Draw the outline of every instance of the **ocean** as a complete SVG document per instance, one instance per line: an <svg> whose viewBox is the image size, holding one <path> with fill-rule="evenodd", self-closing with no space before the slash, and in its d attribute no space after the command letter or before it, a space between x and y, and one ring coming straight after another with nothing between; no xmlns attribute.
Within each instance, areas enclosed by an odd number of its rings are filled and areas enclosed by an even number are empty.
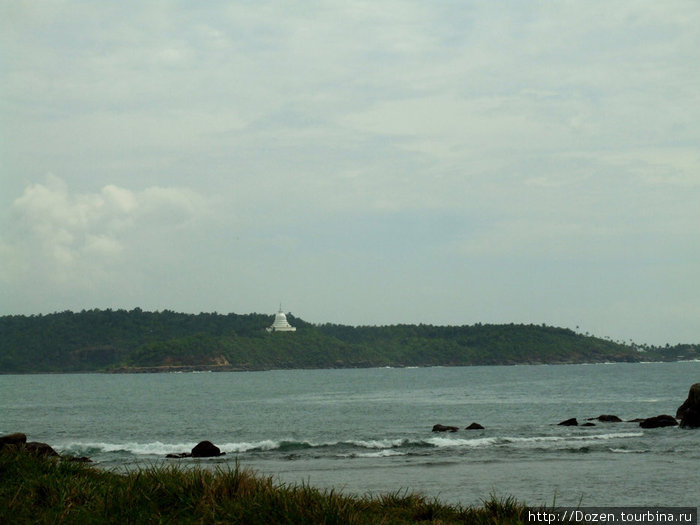
<svg viewBox="0 0 700 525"><path fill-rule="evenodd" d="M415 492L449 503L475 506L492 496L511 497L531 505L634 506L700 506L700 429L663 428L644 430L636 422L596 423L590 427L562 427L557 423L574 416L580 423L603 414L614 414L624 420L674 413L686 397L691 384L700 381L700 362L571 365L402 368L151 374L96 374L0 375L0 433L25 432L30 440L49 443L60 453L91 457L96 467L121 471L163 463L210 468L246 467L285 483L303 483L353 494ZM187 452L200 440L210 440L227 453L219 458L166 460L167 453ZM435 433L430 430L436 423L460 427L456 433ZM464 430L473 421L486 427L482 430Z"/></svg>

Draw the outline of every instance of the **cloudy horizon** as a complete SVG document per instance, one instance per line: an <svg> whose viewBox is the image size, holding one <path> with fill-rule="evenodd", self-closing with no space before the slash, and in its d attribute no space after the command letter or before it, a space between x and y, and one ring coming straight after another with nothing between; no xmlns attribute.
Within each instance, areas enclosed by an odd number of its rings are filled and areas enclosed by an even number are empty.
<svg viewBox="0 0 700 525"><path fill-rule="evenodd" d="M700 5L694 2L466 2L435 5L408 1L300 4L292 2L179 4L130 2L89 4L66 2L13 2L0 5L0 158L0 315L111 308L200 312L273 313L279 306L312 323L335 322L353 325L527 323L561 326L619 340L653 344L700 343Z"/></svg>

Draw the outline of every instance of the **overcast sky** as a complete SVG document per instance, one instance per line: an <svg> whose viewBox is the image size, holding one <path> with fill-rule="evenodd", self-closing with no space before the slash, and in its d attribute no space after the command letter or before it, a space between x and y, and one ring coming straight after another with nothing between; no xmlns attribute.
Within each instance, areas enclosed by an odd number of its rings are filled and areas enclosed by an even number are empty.
<svg viewBox="0 0 700 525"><path fill-rule="evenodd" d="M395 324L547 323L618 340L657 344L700 341L700 2L690 1L308 2L85 2L69 1L2 1L0 13L0 314L27 314L95 308L274 313L279 306L308 321L374 325Z"/></svg>

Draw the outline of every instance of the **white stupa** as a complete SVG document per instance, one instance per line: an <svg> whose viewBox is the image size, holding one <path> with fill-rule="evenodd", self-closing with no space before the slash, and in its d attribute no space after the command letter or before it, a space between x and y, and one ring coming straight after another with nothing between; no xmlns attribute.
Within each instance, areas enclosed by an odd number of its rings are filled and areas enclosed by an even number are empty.
<svg viewBox="0 0 700 525"><path fill-rule="evenodd" d="M292 332L296 331L296 327L291 326L287 320L286 315L284 314L280 304L280 309L275 315L274 321L272 325L266 329L269 332Z"/></svg>

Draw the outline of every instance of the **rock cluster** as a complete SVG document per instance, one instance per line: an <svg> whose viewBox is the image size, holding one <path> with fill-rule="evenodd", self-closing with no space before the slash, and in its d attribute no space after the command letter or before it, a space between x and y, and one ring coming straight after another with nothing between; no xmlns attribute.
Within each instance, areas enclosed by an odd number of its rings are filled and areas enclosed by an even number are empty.
<svg viewBox="0 0 700 525"><path fill-rule="evenodd" d="M22 433L14 433L0 436L0 450L6 447L10 447L17 448L36 455L46 457L60 457L68 460L75 461L90 462L91 460L85 457L61 456L48 444L40 442L28 442L26 434Z"/></svg>
<svg viewBox="0 0 700 525"><path fill-rule="evenodd" d="M456 432L460 429L455 426L444 425L440 424L435 424L432 429L432 432ZM464 429L466 430L483 430L484 428L480 423L473 422Z"/></svg>
<svg viewBox="0 0 700 525"><path fill-rule="evenodd" d="M626 421L629 423L638 423L641 428L655 428L671 426L676 426L679 424L674 417L666 414L647 418L638 418ZM611 423L618 423L624 421L617 416L613 415L603 415L593 418L588 418L586 423L580 425L586 427L594 426L596 425L590 421L596 420L600 422ZM557 424L561 426L579 426L579 421L575 418L571 418Z"/></svg>
<svg viewBox="0 0 700 525"><path fill-rule="evenodd" d="M14 433L0 437L0 449L1 449L7 446L16 447L41 456L52 457L56 457L60 455L51 447L48 444L39 442L28 442L26 434L20 433Z"/></svg>
<svg viewBox="0 0 700 525"><path fill-rule="evenodd" d="M629 423L638 423L640 427L646 429L679 426L683 428L700 428L700 383L695 383L690 388L687 399L678 407L675 417L667 414L663 414L646 418L638 418L625 421ZM597 421L603 423L620 423L624 421L614 414L602 414L596 417L589 418L581 426L587 427L596 426L592 421ZM459 430L456 426L437 424L432 427L432 432L455 432ZM577 418L573 417L557 423L561 426L580 426ZM485 428L477 423L472 423L465 430L482 429Z"/></svg>

